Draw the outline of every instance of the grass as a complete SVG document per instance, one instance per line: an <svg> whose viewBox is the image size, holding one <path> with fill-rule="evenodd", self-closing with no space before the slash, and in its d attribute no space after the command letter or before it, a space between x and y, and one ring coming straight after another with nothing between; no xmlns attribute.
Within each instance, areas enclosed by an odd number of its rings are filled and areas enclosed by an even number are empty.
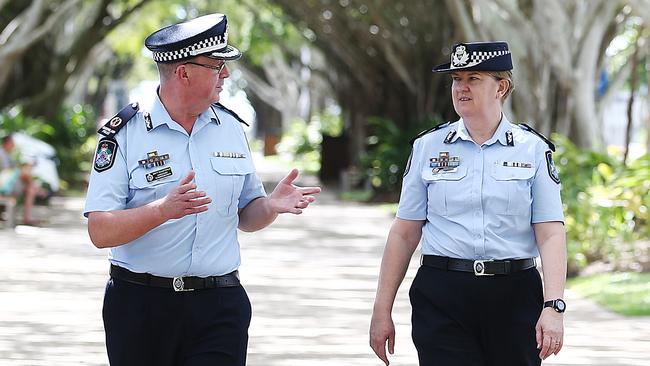
<svg viewBox="0 0 650 366"><path fill-rule="evenodd" d="M628 316L650 316L650 273L643 273L625 272L623 273L606 273L590 276L574 278L568 281L568 287L572 290L617 313Z"/></svg>

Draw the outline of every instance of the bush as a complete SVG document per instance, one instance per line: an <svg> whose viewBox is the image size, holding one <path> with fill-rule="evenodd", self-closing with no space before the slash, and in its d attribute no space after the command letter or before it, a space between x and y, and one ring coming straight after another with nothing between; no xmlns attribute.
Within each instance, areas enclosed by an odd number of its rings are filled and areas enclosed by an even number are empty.
<svg viewBox="0 0 650 366"><path fill-rule="evenodd" d="M323 140L323 134L334 136L341 134L343 125L340 116L329 113L313 115L309 123L299 119L293 121L283 135L277 149L281 156L287 157L291 161L297 164L302 170L312 173L318 172L320 168L321 156L321 144Z"/></svg>
<svg viewBox="0 0 650 366"><path fill-rule="evenodd" d="M366 152L361 159L361 164L365 170L365 174L376 194L399 193L403 176L412 148L411 141L418 133L441 123L441 119L435 118L426 119L412 124L406 128L396 125L393 121L378 117L369 118L370 133L368 134Z"/></svg>
<svg viewBox="0 0 650 366"><path fill-rule="evenodd" d="M646 239L650 234L648 206L650 208L650 155L646 155L634 161L628 166L624 166L615 156L589 151L578 150L567 138L556 135L554 139L559 147L555 159L562 181L562 197L565 208L569 266L570 274L575 274L587 264L598 261L617 261L623 254L634 250L634 243L639 240Z"/></svg>

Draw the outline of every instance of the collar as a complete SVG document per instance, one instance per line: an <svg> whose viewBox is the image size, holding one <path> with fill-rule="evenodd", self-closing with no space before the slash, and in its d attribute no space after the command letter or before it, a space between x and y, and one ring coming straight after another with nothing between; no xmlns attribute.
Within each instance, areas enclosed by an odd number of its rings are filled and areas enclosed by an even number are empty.
<svg viewBox="0 0 650 366"><path fill-rule="evenodd" d="M151 128L146 127L148 131L150 131L161 125L166 125L171 129L180 131L186 134L186 131L176 122L171 117L160 99L160 97L157 90L156 96L148 116L151 122ZM192 130L197 130L197 131L206 125L213 122L218 124L218 120L211 107L200 114L197 118Z"/></svg>
<svg viewBox="0 0 650 366"><path fill-rule="evenodd" d="M502 117L498 127L492 137L485 142L484 145L489 145L493 144L498 141L503 145L506 146L508 145L508 140L507 133L512 130L512 125L503 112ZM448 143L453 143L459 139L467 141L473 141L466 127L462 118L457 121L458 123L456 130L451 130L448 136L451 136Z"/></svg>

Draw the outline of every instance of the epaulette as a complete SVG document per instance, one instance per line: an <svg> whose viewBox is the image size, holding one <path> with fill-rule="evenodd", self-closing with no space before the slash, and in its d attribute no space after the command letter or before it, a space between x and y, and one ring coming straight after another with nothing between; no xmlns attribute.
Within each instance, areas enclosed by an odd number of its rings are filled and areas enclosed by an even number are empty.
<svg viewBox="0 0 650 366"><path fill-rule="evenodd" d="M412 146L414 142L421 137L427 134L443 128L448 126L452 123L449 120L448 122L442 123L429 129L425 130L421 132L409 142Z"/></svg>
<svg viewBox="0 0 650 366"><path fill-rule="evenodd" d="M550 140L540 133L528 125L524 123L520 123L519 125L521 128L534 134L541 138L544 142L546 142L551 150L551 151L555 152L555 146Z"/></svg>
<svg viewBox="0 0 650 366"><path fill-rule="evenodd" d="M240 122L250 127L250 125L246 122L233 111L228 108L224 106L220 103L215 103L213 105L231 115L237 119Z"/></svg>
<svg viewBox="0 0 650 366"><path fill-rule="evenodd" d="M126 106L98 130L98 133L108 138L113 138L114 135L138 112L139 108L139 104L135 102Z"/></svg>

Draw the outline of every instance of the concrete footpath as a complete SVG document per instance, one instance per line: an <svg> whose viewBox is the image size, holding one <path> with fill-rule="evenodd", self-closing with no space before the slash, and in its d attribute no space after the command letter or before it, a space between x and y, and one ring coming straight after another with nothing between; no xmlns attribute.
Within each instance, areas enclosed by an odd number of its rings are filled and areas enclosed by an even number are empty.
<svg viewBox="0 0 650 366"><path fill-rule="evenodd" d="M267 366L382 365L368 346L368 328L382 251L392 218L389 213L376 206L341 202L330 192L325 191L310 209L300 216L283 215L270 227L258 233L240 235L243 261L240 273L253 305L253 319L250 329L249 366ZM37 207L36 217L48 220L43 227L18 226L15 230L0 229L0 366L74 365L107 365L101 316L103 292L108 268L105 251L94 248L88 239L85 220L81 215L83 198L53 198L49 207ZM650 354L650 318L624 318L604 310L568 291L566 296L569 309L566 315L566 344L559 356L553 356L543 365L648 365ZM418 258L414 257L394 308L394 318L397 328L396 353L391 359L391 365L417 366L417 357L410 339L410 309L407 292L418 265Z"/></svg>

